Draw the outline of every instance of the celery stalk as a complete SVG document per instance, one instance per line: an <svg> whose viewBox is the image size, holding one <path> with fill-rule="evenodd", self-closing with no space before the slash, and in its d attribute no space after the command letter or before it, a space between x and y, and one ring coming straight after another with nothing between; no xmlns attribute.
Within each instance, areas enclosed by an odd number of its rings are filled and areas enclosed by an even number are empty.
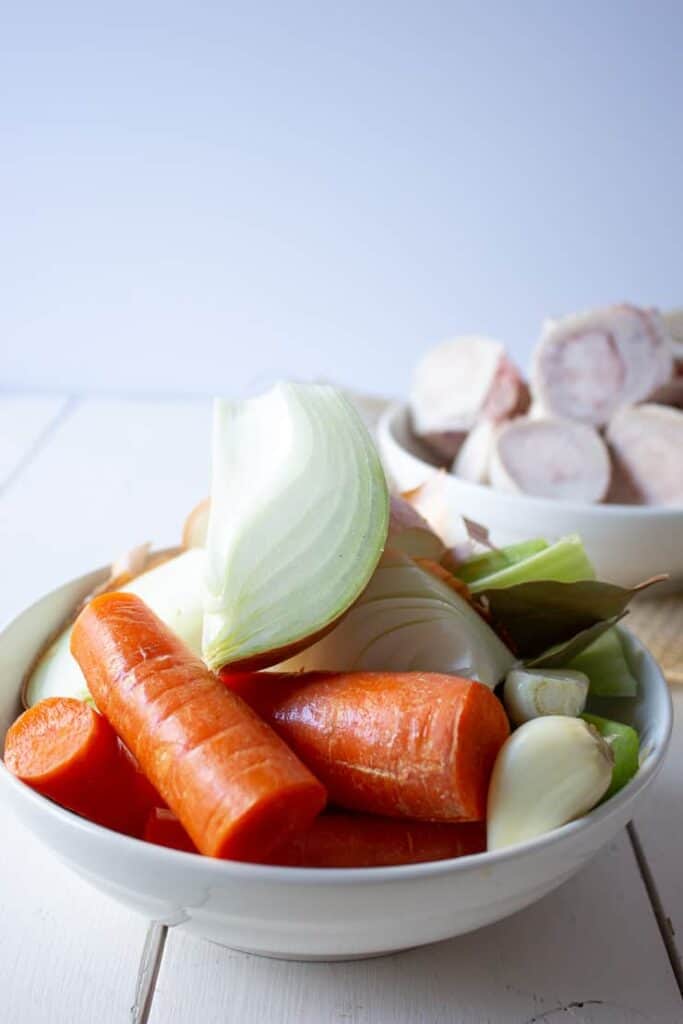
<svg viewBox="0 0 683 1024"><path fill-rule="evenodd" d="M637 692L637 682L627 663L618 631L613 627L605 633L563 667L582 672L590 678L590 695L598 697L634 697Z"/></svg>
<svg viewBox="0 0 683 1024"><path fill-rule="evenodd" d="M580 716L588 723L593 726L610 745L614 758L612 781L609 788L602 799L607 799L623 787L637 773L639 766L639 740L638 733L632 727L591 714L584 714Z"/></svg>
<svg viewBox="0 0 683 1024"><path fill-rule="evenodd" d="M565 583L595 579L595 573L579 536L574 534L562 538L553 544L517 563L478 579L474 583L468 584L473 594L486 590L506 588L517 584L543 580Z"/></svg>
<svg viewBox="0 0 683 1024"><path fill-rule="evenodd" d="M512 566L545 549L549 546L547 541L537 538L489 551L471 558L458 567L456 574L459 579L468 584L474 583L480 579L491 575Z"/></svg>

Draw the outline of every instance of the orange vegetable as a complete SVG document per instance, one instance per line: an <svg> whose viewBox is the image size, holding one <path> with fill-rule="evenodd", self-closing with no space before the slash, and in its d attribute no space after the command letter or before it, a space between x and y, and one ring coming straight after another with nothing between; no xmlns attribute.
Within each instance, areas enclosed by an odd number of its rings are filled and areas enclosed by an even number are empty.
<svg viewBox="0 0 683 1024"><path fill-rule="evenodd" d="M389 866L439 860L483 852L486 847L485 827L479 823L452 824L410 821L346 813L330 813L319 816L309 829L290 838L270 859L270 863L279 865L318 868L340 868Z"/></svg>
<svg viewBox="0 0 683 1024"><path fill-rule="evenodd" d="M220 676L232 691L241 695L283 738L327 788L330 802L341 807L387 816L437 821L482 821L485 816L487 791L494 760L510 729L502 704L484 684L452 676L428 673L304 673L300 675L231 673L226 670Z"/></svg>
<svg viewBox="0 0 683 1024"><path fill-rule="evenodd" d="M291 837L267 859L273 865L318 868L368 867L407 864L445 859L483 852L486 847L485 827L479 823L446 824L409 821L339 812L321 814L308 829ZM170 810L157 808L150 813L144 835L148 841L179 850L197 852L189 837Z"/></svg>
<svg viewBox="0 0 683 1024"><path fill-rule="evenodd" d="M184 827L199 850L208 856L256 861L268 855L291 832L305 828L325 804L325 790L278 736L237 696L228 691L138 597L128 593L106 593L89 602L73 626L71 648L98 706L136 757L142 769Z"/></svg>
<svg viewBox="0 0 683 1024"><path fill-rule="evenodd" d="M155 807L148 815L143 835L143 840L159 845L178 850L197 853L197 849L187 833L171 810L167 808Z"/></svg>
<svg viewBox="0 0 683 1024"><path fill-rule="evenodd" d="M52 697L41 701L22 714L9 729L6 737L4 757L7 769L28 785L63 806L101 825L135 835L141 835L147 813L160 798L140 772L130 754L122 745L108 721L87 704L71 698Z"/></svg>

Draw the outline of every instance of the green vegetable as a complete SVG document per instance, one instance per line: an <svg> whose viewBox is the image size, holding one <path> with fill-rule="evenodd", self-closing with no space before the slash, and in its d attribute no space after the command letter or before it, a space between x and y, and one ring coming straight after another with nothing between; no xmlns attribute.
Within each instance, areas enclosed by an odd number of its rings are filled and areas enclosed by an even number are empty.
<svg viewBox="0 0 683 1024"><path fill-rule="evenodd" d="M214 416L211 497L206 549L207 560L202 647L203 657L212 670L228 664L254 668L270 665L309 644L338 620L364 590L375 570L388 536L389 500L383 469L367 429L351 404L332 386L280 382L266 394L244 401L216 400Z"/></svg>
<svg viewBox="0 0 683 1024"><path fill-rule="evenodd" d="M657 580L652 579L632 589L593 580L583 580L569 583L541 580L499 588L486 588L480 592L486 599L495 623L504 627L522 659L534 659L547 652L547 648L573 639L576 634L598 623L621 615L634 595ZM558 667L568 664L564 659ZM571 657L580 652L574 650Z"/></svg>
<svg viewBox="0 0 683 1024"><path fill-rule="evenodd" d="M578 535L569 535L548 546L487 576L480 577L469 586L473 593L509 587L534 581L554 581L562 583L571 583L582 580L594 580L595 572Z"/></svg>
<svg viewBox="0 0 683 1024"><path fill-rule="evenodd" d="M590 680L590 695L600 697L634 697L637 692L637 682L630 669L625 657L621 640L617 629L610 629L570 661L565 663L566 668L586 673Z"/></svg>
<svg viewBox="0 0 683 1024"><path fill-rule="evenodd" d="M611 784L603 799L607 799L626 785L637 773L639 766L639 736L635 729L627 725L610 720L591 714L586 713L581 716L586 722L595 727L600 734L610 745L614 758L614 765Z"/></svg>
<svg viewBox="0 0 683 1024"><path fill-rule="evenodd" d="M593 625L576 633L570 639L551 646L540 654L527 659L524 664L530 668L562 668L569 665L573 660L622 619L628 612L624 612L607 620L600 620Z"/></svg>
<svg viewBox="0 0 683 1024"><path fill-rule="evenodd" d="M517 564L542 551L548 547L548 542L540 538L521 542L498 549L491 550L467 560L457 568L455 575L465 583L472 584L476 582Z"/></svg>

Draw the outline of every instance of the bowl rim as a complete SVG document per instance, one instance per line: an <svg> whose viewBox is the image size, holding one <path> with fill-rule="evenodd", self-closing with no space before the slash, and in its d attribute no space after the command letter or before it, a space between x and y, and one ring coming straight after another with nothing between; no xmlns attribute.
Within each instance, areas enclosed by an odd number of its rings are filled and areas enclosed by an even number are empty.
<svg viewBox="0 0 683 1024"><path fill-rule="evenodd" d="M73 832L87 844L107 846L123 855L137 854L147 861L182 869L194 875L208 873L214 884L220 884L220 879L316 886L327 883L341 885L405 882L462 873L479 868L489 869L550 849L587 832L612 817L620 815L651 783L659 772L667 752L673 727L673 707L670 691L659 664L640 640L624 627L619 627L627 634L635 652L639 653L663 700L663 715L656 721L651 744L637 774L615 795L580 818L534 839L498 850L435 861L404 865L346 868L309 868L259 864L218 859L165 847L114 831L90 821L52 802L14 777L0 758L0 787L8 786L18 801L23 800L38 814L46 815L60 828ZM24 616L63 590L108 571L101 569L77 577L48 592L1 627L0 640Z"/></svg>
<svg viewBox="0 0 683 1024"><path fill-rule="evenodd" d="M590 515L600 518L638 518L650 520L669 519L683 519L683 506L661 506L571 502L566 500L521 494L497 490L487 485L470 482L450 473L444 468L449 480L466 494L492 499L503 506L515 507L530 506L538 510L553 510L583 515ZM399 419L409 420L409 403L401 401L392 402L382 413L377 423L377 435L381 445L390 445L399 450L403 456L411 460L416 466L425 471L425 480L432 473L439 473L440 469L419 456L404 445L395 434Z"/></svg>

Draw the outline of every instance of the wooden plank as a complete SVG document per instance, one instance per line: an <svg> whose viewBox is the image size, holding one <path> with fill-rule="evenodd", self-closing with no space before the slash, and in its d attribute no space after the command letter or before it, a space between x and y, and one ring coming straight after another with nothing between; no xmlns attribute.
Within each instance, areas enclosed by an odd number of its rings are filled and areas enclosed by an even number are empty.
<svg viewBox="0 0 683 1024"><path fill-rule="evenodd" d="M58 438L40 450L0 503L0 535L2 539L4 579L12 579L11 605L16 612L58 584L112 560L126 550L149 539L159 546L178 543L183 520L193 504L208 492L210 441L210 404L206 402L159 402L102 399L81 401L60 428Z"/></svg>
<svg viewBox="0 0 683 1024"><path fill-rule="evenodd" d="M70 1024L94 1021L115 1024L128 1020L135 995L138 968L149 922L94 890L66 868L13 818L4 818L0 888L0 976L2 980L2 1021L26 1024Z"/></svg>
<svg viewBox="0 0 683 1024"><path fill-rule="evenodd" d="M17 470L22 460L30 454L35 445L39 443L54 420L65 408L67 401L64 397L39 397L27 395L16 395L0 394L0 488L4 488L10 478Z"/></svg>
<svg viewBox="0 0 683 1024"><path fill-rule="evenodd" d="M205 943L181 932L169 931L149 1024L229 1024L247 1021L266 1021L270 1024L337 1022L345 1024L454 1024L483 1024L494 1021L529 1022L579 1021L583 1024L671 1024L682 1017L681 1001L625 832L573 879L535 905L505 921L468 936L394 956L357 962L305 964L261 959Z"/></svg>
<svg viewBox="0 0 683 1024"><path fill-rule="evenodd" d="M413 953L358 964L308 965L271 962L223 950L171 932L151 1010L154 1022L251 1020L286 1021L417 1021L552 1020L570 1013L585 1021L672 1021L680 1017L680 1002L630 847L623 836L580 875L534 908L479 934ZM175 542L186 511L208 488L210 409L208 403L109 400L81 402L22 470L0 502L0 545L5 585L0 600L0 619L6 618L46 590L147 538L161 545ZM12 865L0 878L0 907L11 927L0 931L0 963L14 965L9 1019L35 1020L33 998L39 991L43 1007L59 1000L54 1020L118 1020L133 1001L136 961L143 948L144 923L88 889L35 846L19 829L11 829L2 852ZM41 980L23 963L31 958L42 967Z"/></svg>
<svg viewBox="0 0 683 1024"><path fill-rule="evenodd" d="M681 797L681 777L683 773L683 687L675 686L671 690L674 706L674 725L670 751L660 774L633 823L638 842L647 861L656 895L662 907L664 928L668 930L677 954L680 970L683 977L683 885L681 881L681 861L683 854L683 815Z"/></svg>
<svg viewBox="0 0 683 1024"><path fill-rule="evenodd" d="M76 1021L120 1022L129 1018L135 995L138 969L149 922L97 893L70 872L11 817L3 826L0 883L0 976L2 980L2 1020L37 1024L49 1018L55 1024L72 1024ZM87 493L84 473L92 472L92 465L81 462L68 419L54 423L65 408L61 400L8 399L5 395L0 402L0 424L12 427L12 442L1 447L5 489L0 500L0 557L3 568L3 585L0 589L0 621L6 621L49 586L71 573L71 559L85 536L107 536L106 518L92 515L92 501L83 503ZM81 502L88 515L68 513L71 499ZM75 489L68 483L73 474L81 482ZM101 486L104 463L94 481ZM97 430L92 439L97 451Z"/></svg>

